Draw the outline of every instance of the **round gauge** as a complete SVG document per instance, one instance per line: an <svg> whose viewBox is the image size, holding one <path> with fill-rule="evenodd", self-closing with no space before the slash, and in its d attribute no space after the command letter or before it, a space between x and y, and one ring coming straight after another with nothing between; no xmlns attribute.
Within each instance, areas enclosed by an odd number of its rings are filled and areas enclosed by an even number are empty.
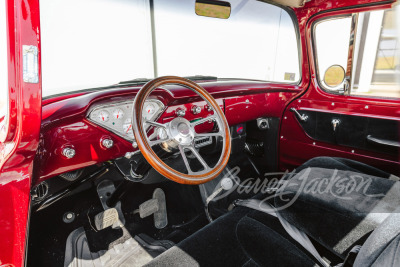
<svg viewBox="0 0 400 267"><path fill-rule="evenodd" d="M113 117L116 119L122 119L124 115L124 113L122 109L118 108L114 110L113 113Z"/></svg>
<svg viewBox="0 0 400 267"><path fill-rule="evenodd" d="M129 135L133 135L131 120L132 119L128 119L124 122L123 127L124 134Z"/></svg>
<svg viewBox="0 0 400 267"><path fill-rule="evenodd" d="M100 111L98 114L98 118L100 121L107 122L109 119L109 112L108 112L104 110Z"/></svg>
<svg viewBox="0 0 400 267"><path fill-rule="evenodd" d="M155 113L156 109L155 104L151 103L147 103L144 108L145 114L148 115L153 115Z"/></svg>

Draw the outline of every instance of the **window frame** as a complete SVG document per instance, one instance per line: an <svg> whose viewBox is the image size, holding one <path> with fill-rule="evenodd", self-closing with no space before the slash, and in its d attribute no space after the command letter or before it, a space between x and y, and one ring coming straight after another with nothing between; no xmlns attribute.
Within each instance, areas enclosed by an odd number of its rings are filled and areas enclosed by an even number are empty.
<svg viewBox="0 0 400 267"><path fill-rule="evenodd" d="M316 79L319 87L321 89L325 92L336 95L347 95L344 90L343 90L331 89L327 87L322 84L322 76L324 75L319 72L318 50L316 42L316 28L320 23L332 20L342 19L346 18L353 17L355 13L350 13L338 15L334 15L329 17L319 19L313 22L311 35L313 55L314 59ZM349 63L349 56L347 59L347 67L344 81L342 82L340 86L344 86L348 71L349 65L351 65L350 70L350 78L352 73L352 63ZM351 37L349 40L349 44L348 55L351 47ZM351 28L350 37L353 30ZM355 36L354 38L354 44L355 42ZM353 27L353 23L351 26ZM350 90L351 92L351 87Z"/></svg>
<svg viewBox="0 0 400 267"><path fill-rule="evenodd" d="M341 96L345 96L362 99L383 100L396 101L400 100L400 97L393 97L366 95L362 95L352 94L352 88L354 65L354 50L353 48L351 60L348 56L347 64L347 69L350 66L350 74L349 81L348 90L337 90L328 88L321 83L318 61L316 40L315 36L316 32L316 27L319 23L330 20L356 16L356 22L352 21L350 37L353 32L354 34L354 38L349 40L349 55L350 53L351 47L356 45L357 29L358 25L359 14L369 12L381 10L384 11L389 10L395 6L390 7L386 7L378 8L370 10L355 10L351 12L343 14L339 14L321 18L313 22L311 28L311 36L312 54L314 58L314 62L315 72L318 88L324 92L333 95ZM348 70L346 69L345 79L347 78L347 74ZM345 85L344 81L341 85ZM355 29L352 28L355 27Z"/></svg>

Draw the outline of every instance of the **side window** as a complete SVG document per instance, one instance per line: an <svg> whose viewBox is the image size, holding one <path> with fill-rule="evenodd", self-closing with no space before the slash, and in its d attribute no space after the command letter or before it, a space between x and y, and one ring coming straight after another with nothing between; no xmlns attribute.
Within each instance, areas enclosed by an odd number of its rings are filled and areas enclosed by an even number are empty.
<svg viewBox="0 0 400 267"><path fill-rule="evenodd" d="M8 123L8 75L7 54L7 33L6 26L7 28L6 13L6 5L5 0L0 0L0 68L1 72L0 85L0 142L3 141L7 133Z"/></svg>
<svg viewBox="0 0 400 267"><path fill-rule="evenodd" d="M316 60L319 83L323 89L335 93L339 93L357 96L362 96L386 98L400 98L400 92L398 78L400 69L398 53L400 48L399 42L397 38L396 19L396 12L394 8L387 10L381 10L348 15L344 17L339 17L321 21L316 23L314 29L314 39Z"/></svg>
<svg viewBox="0 0 400 267"><path fill-rule="evenodd" d="M323 88L332 91L341 91L343 87L344 76L347 71L347 66L349 50L349 41L351 37L351 30L352 16L351 15L344 17L337 17L317 23L314 29L315 46L319 81ZM343 71L343 75L339 74ZM329 71L333 69L335 71Z"/></svg>

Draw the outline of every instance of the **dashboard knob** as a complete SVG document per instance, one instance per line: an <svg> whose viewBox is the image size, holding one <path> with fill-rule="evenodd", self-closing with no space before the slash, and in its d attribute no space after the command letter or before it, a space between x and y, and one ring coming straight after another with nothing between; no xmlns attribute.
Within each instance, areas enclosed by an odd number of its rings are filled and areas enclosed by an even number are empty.
<svg viewBox="0 0 400 267"><path fill-rule="evenodd" d="M200 113L201 111L201 107L194 105L192 108L192 113L195 114L195 115Z"/></svg>
<svg viewBox="0 0 400 267"><path fill-rule="evenodd" d="M62 155L67 158L69 159L73 158L76 154L76 153L75 149L71 148L64 148L62 151Z"/></svg>
<svg viewBox="0 0 400 267"><path fill-rule="evenodd" d="M176 115L180 117L184 117L185 115L185 110L179 108L179 109L176 110Z"/></svg>
<svg viewBox="0 0 400 267"><path fill-rule="evenodd" d="M110 139L106 138L108 139L103 139L101 142L102 146L107 149L109 149L113 147L114 143L112 139Z"/></svg>

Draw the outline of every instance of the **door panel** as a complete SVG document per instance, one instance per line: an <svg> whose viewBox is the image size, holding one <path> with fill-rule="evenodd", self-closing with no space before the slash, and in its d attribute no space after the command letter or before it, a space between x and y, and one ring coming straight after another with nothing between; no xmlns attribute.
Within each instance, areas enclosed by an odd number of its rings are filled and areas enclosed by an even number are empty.
<svg viewBox="0 0 400 267"><path fill-rule="evenodd" d="M38 47L38 61L40 62L40 47L39 43L40 37L38 0L7 0L6 7L2 6L0 8L6 8L7 15L8 59L8 76L10 125L7 137L0 141L0 226L0 266L24 266L29 217L31 181L34 169L33 164L39 140L41 116L41 76L40 63L38 68L39 82L35 83L23 82L23 45Z"/></svg>
<svg viewBox="0 0 400 267"><path fill-rule="evenodd" d="M306 121L301 120L296 115L296 119L308 136L314 140L342 146L347 146L363 150L374 151L380 153L388 154L396 157L399 152L399 122L394 118L392 119L371 118L363 116L353 115L347 115L335 112L325 112L310 110L303 108L297 111L303 116L307 117Z"/></svg>
<svg viewBox="0 0 400 267"><path fill-rule="evenodd" d="M400 101L397 105L391 105L392 101L386 105L372 103L367 99L359 99L359 104L345 102L347 97L337 96L337 99L330 99L330 101L314 100L321 97L316 88L315 91L307 93L299 99L293 102L286 108L281 129L280 146L280 169L292 169L310 159L319 156L343 157L361 161L398 175L400 171L398 148L392 148L375 144L367 140L368 135L384 140L399 141L400 118L399 113ZM307 122L300 121L291 108L295 108L300 114L308 116ZM332 119L338 119L342 122L337 126L336 134L333 132Z"/></svg>
<svg viewBox="0 0 400 267"><path fill-rule="evenodd" d="M321 80L316 65L318 61L313 40L313 27L315 22L325 19L337 18L361 12L374 11L392 8L392 3L376 4L377 5L351 7L341 10L331 10L327 12L322 12L314 16L307 22L306 31L308 59L310 63L310 72L311 78L309 86L305 93L292 102L286 107L282 120L279 146L280 170L292 169L312 158L320 156L342 157L360 161L379 168L395 175L400 175L399 151L397 147L399 141L400 117L400 98L388 98L364 95L352 95L344 90L345 95L340 90L332 91L321 88ZM349 52L354 48L352 44L358 45L356 34L352 34L349 41L350 45ZM350 70L353 62L361 59L349 57L347 69ZM339 119L340 123L334 132L332 123L333 119ZM353 78L361 83L361 78L365 79L366 75L358 77L356 71ZM368 53L362 53L356 49L356 55L364 55L363 67ZM328 55L329 59L335 62L335 55ZM300 116L307 116L307 122L300 120ZM299 112L299 116L291 111L292 107ZM330 53L334 54L336 47L331 47ZM376 143L388 143L392 146L381 144ZM366 26L374 26L372 22ZM378 89L375 84L374 90ZM356 92L360 91L360 86Z"/></svg>

